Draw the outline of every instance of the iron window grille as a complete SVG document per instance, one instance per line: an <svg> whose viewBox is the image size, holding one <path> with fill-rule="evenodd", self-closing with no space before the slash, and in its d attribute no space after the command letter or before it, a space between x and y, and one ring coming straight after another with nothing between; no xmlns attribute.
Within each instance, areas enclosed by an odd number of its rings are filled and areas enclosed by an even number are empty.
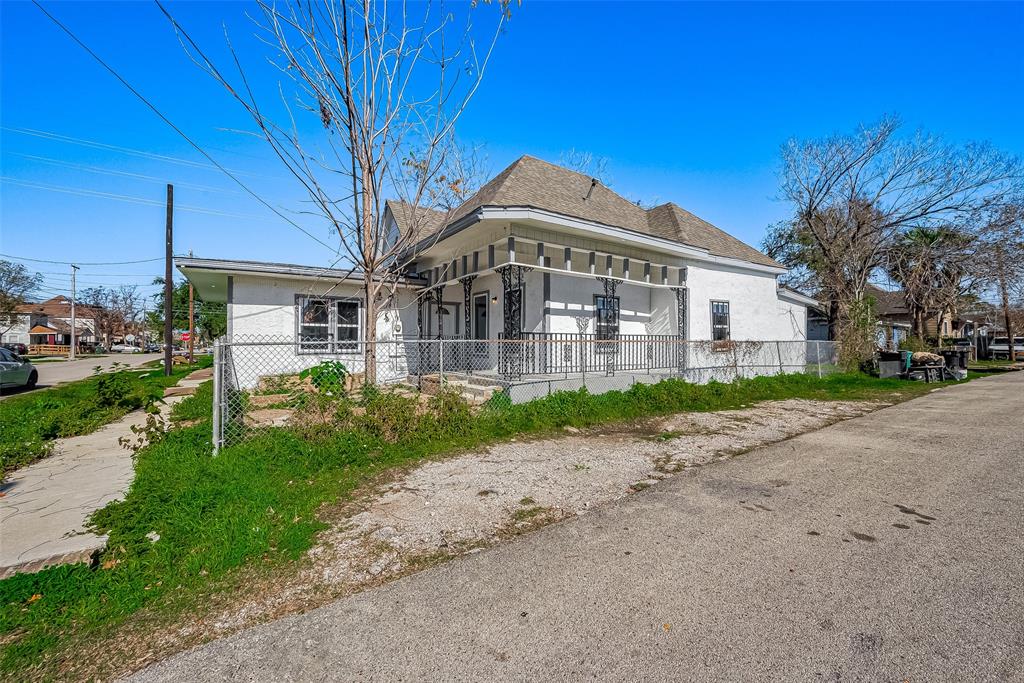
<svg viewBox="0 0 1024 683"><path fill-rule="evenodd" d="M619 331L620 304L618 296L595 295L595 339L599 341L594 350L599 353L617 353L617 344L604 344L599 342L611 342L619 338Z"/></svg>
<svg viewBox="0 0 1024 683"><path fill-rule="evenodd" d="M726 341L730 339L730 317L729 302L725 301L711 301L711 315L712 341Z"/></svg>
<svg viewBox="0 0 1024 683"><path fill-rule="evenodd" d="M296 299L296 328L297 352L301 354L340 354L358 352L360 339L361 303L358 299L348 298L298 295Z"/></svg>

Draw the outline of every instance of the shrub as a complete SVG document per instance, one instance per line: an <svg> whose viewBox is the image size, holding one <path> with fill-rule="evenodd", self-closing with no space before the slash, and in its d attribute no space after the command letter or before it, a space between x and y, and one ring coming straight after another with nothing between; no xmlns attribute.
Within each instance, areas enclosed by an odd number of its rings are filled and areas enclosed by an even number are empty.
<svg viewBox="0 0 1024 683"><path fill-rule="evenodd" d="M123 407L132 406L138 399L136 388L127 373L123 372L112 373L100 375L96 383L96 391L100 404L104 406Z"/></svg>
<svg viewBox="0 0 1024 683"><path fill-rule="evenodd" d="M349 374L347 367L339 361L324 361L317 365L299 372L299 377L304 380L308 378L320 393L335 396L342 396L345 392L345 381Z"/></svg>
<svg viewBox="0 0 1024 683"><path fill-rule="evenodd" d="M470 425L472 416L467 402L458 391L450 388L444 388L437 394L429 398L427 406L436 432L443 436L453 436L465 433L466 429Z"/></svg>
<svg viewBox="0 0 1024 683"><path fill-rule="evenodd" d="M914 352L930 351L931 347L925 340L913 335L909 335L900 341L898 349Z"/></svg>
<svg viewBox="0 0 1024 683"><path fill-rule="evenodd" d="M354 426L361 431L389 443L396 443L404 436L415 434L419 421L417 410L418 400L411 396L407 396L391 391L381 391L375 388L365 387L363 391L362 414L354 416Z"/></svg>

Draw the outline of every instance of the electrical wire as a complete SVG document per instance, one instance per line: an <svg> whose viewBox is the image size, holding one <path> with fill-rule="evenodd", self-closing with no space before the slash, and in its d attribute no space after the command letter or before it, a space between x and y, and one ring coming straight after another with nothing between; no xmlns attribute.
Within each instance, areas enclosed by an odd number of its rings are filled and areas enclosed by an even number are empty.
<svg viewBox="0 0 1024 683"><path fill-rule="evenodd" d="M215 165L152 152L98 142L52 132L28 128L2 126L0 129L10 132L70 144L112 151L134 156L203 169L218 170ZM274 179L273 177L232 169L235 174Z"/></svg>
<svg viewBox="0 0 1024 683"><path fill-rule="evenodd" d="M7 176L0 176L0 182L13 184L35 189L59 192L81 196L95 197L151 206L165 206L165 202L153 199L135 197L79 188L73 188L37 183ZM176 204L174 208L176 210L249 220L269 220L265 217L248 214L239 214L200 207Z"/></svg>
<svg viewBox="0 0 1024 683"><path fill-rule="evenodd" d="M164 184L168 182L167 179L138 173L108 169L51 158L14 152L9 152L10 155L33 161L39 161L45 163L88 172L136 179ZM237 191L175 180L172 184L176 186L205 192L235 195L241 195Z"/></svg>
<svg viewBox="0 0 1024 683"><path fill-rule="evenodd" d="M113 262L82 262L78 261L74 262L61 261L29 258L0 253L0 257L8 258L13 260L40 263L59 265L94 266L124 265L156 262L165 260L163 257L149 259L125 261Z"/></svg>

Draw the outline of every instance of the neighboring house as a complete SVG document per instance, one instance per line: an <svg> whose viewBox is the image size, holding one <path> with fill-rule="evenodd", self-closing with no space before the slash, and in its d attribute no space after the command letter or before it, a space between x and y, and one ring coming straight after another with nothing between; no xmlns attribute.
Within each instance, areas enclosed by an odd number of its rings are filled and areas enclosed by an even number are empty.
<svg viewBox="0 0 1024 683"><path fill-rule="evenodd" d="M904 292L900 290L885 290L869 284L865 292L875 299L876 311L879 321L879 332L880 346L894 348L913 331L913 321L912 316L906 304ZM941 317L942 321L940 327L938 315L933 312L924 322L924 332L927 337L949 337L965 335L965 327L971 322L954 315L952 310L947 309Z"/></svg>
<svg viewBox="0 0 1024 683"><path fill-rule="evenodd" d="M0 344L12 343L13 344L30 344L31 315L21 313L15 315L15 320L9 325L5 323L0 324Z"/></svg>
<svg viewBox="0 0 1024 683"><path fill-rule="evenodd" d="M785 268L767 256L671 202L646 210L589 177L526 155L504 170L449 216L420 208L420 241L405 257L411 263L391 302L377 320L377 337L382 341L449 338L480 340L513 339L546 343L544 363L530 365L524 372L562 372L572 340L705 340L727 345L729 341L804 341L807 337L807 307L816 301L776 283ZM176 264L204 300L227 302L228 337L265 336L294 339L296 355L355 357L360 353L363 306L360 272L259 262L179 258ZM410 229L410 206L389 201L386 216L396 231ZM491 356L479 362L481 367L503 361ZM394 359L397 375L409 357Z"/></svg>
<svg viewBox="0 0 1024 683"><path fill-rule="evenodd" d="M27 334L29 340L20 342L32 345L71 345L71 301L67 296L59 295L42 302L23 304L17 308L19 315L19 334ZM86 345L95 343L95 313L91 307L76 303L75 310L75 324L78 343Z"/></svg>

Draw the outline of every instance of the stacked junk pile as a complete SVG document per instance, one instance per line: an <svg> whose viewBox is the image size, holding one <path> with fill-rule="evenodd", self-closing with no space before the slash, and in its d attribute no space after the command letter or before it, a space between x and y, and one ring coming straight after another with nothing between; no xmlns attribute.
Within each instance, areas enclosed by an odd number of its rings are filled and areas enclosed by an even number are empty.
<svg viewBox="0 0 1024 683"><path fill-rule="evenodd" d="M967 377L968 349L942 349L938 353L902 351L881 351L879 361L879 377L884 378L897 378L928 382L948 380L963 380Z"/></svg>

